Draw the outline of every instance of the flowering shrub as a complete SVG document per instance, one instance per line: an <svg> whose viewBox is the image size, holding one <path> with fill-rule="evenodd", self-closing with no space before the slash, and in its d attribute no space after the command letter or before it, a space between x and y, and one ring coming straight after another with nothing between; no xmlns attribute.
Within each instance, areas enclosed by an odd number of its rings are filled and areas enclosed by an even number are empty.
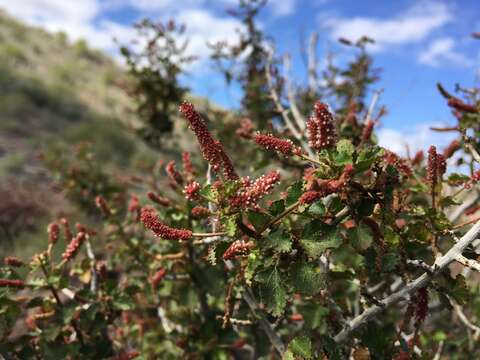
<svg viewBox="0 0 480 360"><path fill-rule="evenodd" d="M475 204L468 199L459 205L460 196L472 190L479 177L475 171L471 177L447 171L446 157L430 146L426 163L418 153L412 160L377 147L363 131L355 138L343 138L337 129L342 120L318 101L307 124L306 141L298 141L269 134L254 134L244 145L276 152L294 162L291 166L268 171L254 180L238 176L234 164L219 141L215 139L191 103L183 103L179 108L198 140L202 156L209 165L206 178L202 178L186 153L181 171L170 161L165 170L176 194L173 198L153 191L132 195L125 210L113 206L100 195L92 199L104 221L104 227L93 230L77 223L75 233L66 217L48 226L44 250L30 260L7 257L0 278L0 292L3 329L1 351L15 358L156 358L204 358L230 356L237 358L344 358L349 354L378 358L432 357L440 348L456 348L468 330L475 340L480 332L466 317L476 315L468 285L470 269L479 269L475 251L480 223L470 226L477 218L458 223L463 212ZM462 151L462 159L474 165L478 156L475 144L462 127L456 148ZM464 107L459 123L476 112L471 105ZM92 243L105 243L105 251L93 252ZM303 175L293 170L302 166ZM363 125L371 133L369 121Z"/></svg>

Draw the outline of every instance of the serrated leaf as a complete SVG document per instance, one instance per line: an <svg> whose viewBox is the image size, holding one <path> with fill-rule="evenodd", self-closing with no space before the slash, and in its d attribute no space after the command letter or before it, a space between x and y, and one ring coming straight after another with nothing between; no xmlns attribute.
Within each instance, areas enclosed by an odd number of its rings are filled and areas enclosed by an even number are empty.
<svg viewBox="0 0 480 360"><path fill-rule="evenodd" d="M345 139L341 139L337 144L337 153L335 157L335 163L339 165L343 165L351 163L353 163L353 155L355 151L355 147L353 145L349 140Z"/></svg>
<svg viewBox="0 0 480 360"><path fill-rule="evenodd" d="M209 201L213 201L212 202L216 200L216 196L214 191L211 185L209 184L205 186L199 191L200 195Z"/></svg>
<svg viewBox="0 0 480 360"><path fill-rule="evenodd" d="M374 147L369 147L360 151L357 158L355 167L356 171L363 171L369 169L372 165L374 163L383 155L384 151L383 149L377 146L372 146Z"/></svg>
<svg viewBox="0 0 480 360"><path fill-rule="evenodd" d="M304 182L300 181L295 183L288 188L287 197L285 203L287 207L291 205L297 201L299 199L303 192L303 183Z"/></svg>
<svg viewBox="0 0 480 360"><path fill-rule="evenodd" d="M361 223L348 231L348 235L349 241L354 248L358 251L363 251L370 247L373 241L373 236L369 227L363 223Z"/></svg>
<svg viewBox="0 0 480 360"><path fill-rule="evenodd" d="M318 220L314 220L305 226L300 243L302 247L306 252L309 257L316 258L320 256L325 250L339 247L343 241L340 232L336 227L328 225Z"/></svg>
<svg viewBox="0 0 480 360"><path fill-rule="evenodd" d="M236 216L227 216L229 217L224 217L222 220L222 224L224 228L228 235L228 236L232 237L235 236L236 230L237 232Z"/></svg>
<svg viewBox="0 0 480 360"><path fill-rule="evenodd" d="M315 264L311 263L302 260L293 264L290 269L290 277L291 283L295 291L301 294L306 295L315 295L325 286L324 275L317 270L317 266Z"/></svg>
<svg viewBox="0 0 480 360"><path fill-rule="evenodd" d="M308 213L311 215L318 216L322 216L325 214L326 210L324 205L321 201L317 201L311 205L308 210Z"/></svg>
<svg viewBox="0 0 480 360"><path fill-rule="evenodd" d="M289 252L292 247L292 240L289 234L281 230L277 229L266 236L261 242L262 246L268 249L272 249L276 252L283 253Z"/></svg>
<svg viewBox="0 0 480 360"><path fill-rule="evenodd" d="M255 211L249 210L247 214L249 220L254 227L257 231L260 231L264 229L266 224L270 221L271 217L267 214Z"/></svg>
<svg viewBox="0 0 480 360"><path fill-rule="evenodd" d="M312 359L312 345L311 341L308 337L304 336L297 336L289 343L288 348L293 354L301 357L305 359Z"/></svg>
<svg viewBox="0 0 480 360"><path fill-rule="evenodd" d="M259 283L258 291L259 290L260 301L266 305L267 310L275 316L279 316L283 314L287 299L287 295L283 280L276 266L259 272L254 279Z"/></svg>
<svg viewBox="0 0 480 360"><path fill-rule="evenodd" d="M252 285L252 280L257 269L261 264L260 258L257 250L252 250L248 256L247 261L247 265L244 272L244 278L247 285L250 286Z"/></svg>

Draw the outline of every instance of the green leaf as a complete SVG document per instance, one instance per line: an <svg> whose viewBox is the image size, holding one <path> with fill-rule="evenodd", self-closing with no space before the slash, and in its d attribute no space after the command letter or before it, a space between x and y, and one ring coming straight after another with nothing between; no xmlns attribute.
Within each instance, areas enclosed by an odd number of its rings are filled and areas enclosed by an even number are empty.
<svg viewBox="0 0 480 360"><path fill-rule="evenodd" d="M320 290L324 288L325 282L323 274L318 271L316 265L302 260L293 264L290 269L290 280L293 287L295 291L301 294L306 295L313 295L317 294Z"/></svg>
<svg viewBox="0 0 480 360"><path fill-rule="evenodd" d="M284 282L280 275L280 274L276 267L270 268L259 272L254 279L259 283L258 291L259 290L260 301L266 305L268 311L272 313L272 315L277 316L282 315L285 307L286 306L287 296L286 290L284 286Z"/></svg>
<svg viewBox="0 0 480 360"><path fill-rule="evenodd" d="M252 281L254 274L257 269L262 263L261 263L259 255L258 250L252 250L248 256L247 261L247 265L244 272L244 278L247 285L250 286L252 285Z"/></svg>
<svg viewBox="0 0 480 360"><path fill-rule="evenodd" d="M312 345L311 341L308 337L304 336L297 336L289 343L288 348L292 353L305 359L311 359L312 357Z"/></svg>
<svg viewBox="0 0 480 360"><path fill-rule="evenodd" d="M205 186L199 191L200 195L209 201L213 202L216 201L216 194L211 185L209 184Z"/></svg>
<svg viewBox="0 0 480 360"><path fill-rule="evenodd" d="M345 139L341 139L337 144L337 154L336 154L334 159L336 164L341 165L349 164L353 163L353 155L355 151L355 147L353 145L349 140Z"/></svg>
<svg viewBox="0 0 480 360"><path fill-rule="evenodd" d="M311 215L318 216L322 216L325 214L326 210L324 204L320 201L318 201L314 203L309 207L308 212Z"/></svg>
<svg viewBox="0 0 480 360"><path fill-rule="evenodd" d="M338 248L343 241L339 230L337 227L328 225L318 220L314 220L305 226L300 243L302 247L306 252L309 257L316 258L320 256L325 250L332 248Z"/></svg>
<svg viewBox="0 0 480 360"><path fill-rule="evenodd" d="M224 217L221 222L228 235L228 236L233 237L235 234L237 229L236 218L237 220L236 216L227 216L229 217Z"/></svg>
<svg viewBox="0 0 480 360"><path fill-rule="evenodd" d="M348 231L349 237L350 242L354 248L358 251L363 251L370 247L373 241L373 236L369 227L363 223L359 223L356 227L351 229Z"/></svg>
<svg viewBox="0 0 480 360"><path fill-rule="evenodd" d="M261 242L264 247L268 249L272 249L276 252L283 253L290 252L292 245L292 241L290 235L281 230L277 229L266 236Z"/></svg>
<svg viewBox="0 0 480 360"><path fill-rule="evenodd" d="M270 221L271 217L267 214L250 210L249 210L247 215L249 220L257 231L259 231L263 230L266 224Z"/></svg>
<svg viewBox="0 0 480 360"><path fill-rule="evenodd" d="M112 305L115 309L124 311L133 309L134 305L133 299L125 295L118 295L120 296L115 297Z"/></svg>
<svg viewBox="0 0 480 360"><path fill-rule="evenodd" d="M283 212L285 208L285 204L284 200L278 200L274 202L273 202L269 209L269 213L273 216L276 216Z"/></svg>
<svg viewBox="0 0 480 360"><path fill-rule="evenodd" d="M302 181L298 181L292 185L288 188L287 196L285 205L288 207L297 201L303 193L303 183Z"/></svg>
<svg viewBox="0 0 480 360"><path fill-rule="evenodd" d="M378 146L369 147L361 150L357 158L356 165L355 167L356 171L363 171L368 169L384 154L384 150Z"/></svg>

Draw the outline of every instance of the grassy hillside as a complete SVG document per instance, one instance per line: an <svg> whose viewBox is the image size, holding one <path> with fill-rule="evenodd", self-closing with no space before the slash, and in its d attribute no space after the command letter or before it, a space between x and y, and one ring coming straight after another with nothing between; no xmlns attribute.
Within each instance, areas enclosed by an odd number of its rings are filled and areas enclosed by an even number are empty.
<svg viewBox="0 0 480 360"><path fill-rule="evenodd" d="M161 160L180 159L180 148L197 152L196 142L186 128L185 121L174 121L174 133L164 138L162 151L150 149L133 131L140 125L133 112L134 104L117 84L128 80L128 76L122 68L105 54L89 48L84 41L70 43L64 33L52 34L40 29L27 26L13 19L0 11L0 192L3 196L3 201L0 205L0 252L14 242L23 252L26 244L34 250L40 238L44 240L44 230L47 222L61 214L74 212L77 218L81 215L65 198L40 157L54 149L59 157L70 154L74 145L88 142L96 158L110 173L122 176L139 175L146 165ZM233 117L221 109L211 105L208 100L195 98L194 102L200 110L208 110L216 129L223 133L231 134ZM229 147L235 148L237 144L229 135Z"/></svg>

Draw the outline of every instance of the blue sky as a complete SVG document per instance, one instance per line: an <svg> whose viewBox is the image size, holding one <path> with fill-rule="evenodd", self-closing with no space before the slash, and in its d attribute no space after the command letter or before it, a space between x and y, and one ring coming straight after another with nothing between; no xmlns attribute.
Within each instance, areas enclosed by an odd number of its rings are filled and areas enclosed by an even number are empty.
<svg viewBox="0 0 480 360"><path fill-rule="evenodd" d="M305 73L300 54L300 39L309 35L313 31L317 31L320 37L318 51L320 72L325 63L322 59L330 50L337 62L346 62L352 55L351 51L337 45L336 40L340 35L354 40L363 35L371 36L378 41L370 50L374 57L376 66L382 69L381 80L374 89L384 89L380 102L387 106L389 113L383 122L380 134L382 143L396 150L402 150L406 141L412 148L425 147L431 143L442 145L448 140L445 136L428 132L428 124L446 124L452 120L445 103L434 87L438 80L452 90L456 82L468 87L478 83L480 72L480 41L473 40L469 34L480 29L480 0L400 0L394 1L310 0L271 0L260 18L262 28L274 38L279 54L290 53L293 58L293 81L304 84ZM216 76L208 59L207 41L221 40L234 41L240 24L226 14L225 10L235 5L236 0L0 0L0 8L28 23L41 26L53 31L65 31L73 41L83 37L93 46L116 56L116 47L112 40L113 36L126 43L133 35L131 24L145 16L157 20L175 18L187 25L191 52L199 55L199 61L192 67L184 81L196 94L208 96L224 106L235 107L239 97L235 88L228 89L220 77Z"/></svg>

